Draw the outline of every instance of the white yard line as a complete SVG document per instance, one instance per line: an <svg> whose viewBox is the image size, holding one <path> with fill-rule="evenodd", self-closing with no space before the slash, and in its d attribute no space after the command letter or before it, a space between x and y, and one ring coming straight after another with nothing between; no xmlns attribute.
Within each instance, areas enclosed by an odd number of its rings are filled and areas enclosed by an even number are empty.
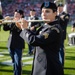
<svg viewBox="0 0 75 75"><path fill-rule="evenodd" d="M22 60L32 59L33 57L34 56L31 56L27 57L22 57Z"/></svg>
<svg viewBox="0 0 75 75"><path fill-rule="evenodd" d="M1 59L0 57L0 60L7 60L12 58L9 57L4 57L3 55Z"/></svg>
<svg viewBox="0 0 75 75"><path fill-rule="evenodd" d="M4 57L4 55L0 55L1 59L0 57L0 60L7 60L12 58L10 57ZM32 56L30 57L22 57L22 60L31 59L34 57Z"/></svg>
<svg viewBox="0 0 75 75"><path fill-rule="evenodd" d="M25 60L33 58L34 57L23 57L22 60ZM2 62L7 62L8 63L12 61L10 60L6 60L8 61L4 61Z"/></svg>
<svg viewBox="0 0 75 75"><path fill-rule="evenodd" d="M0 52L0 60L2 60L2 62L0 62L1 64L8 65L13 65L12 61L10 56L7 57L6 58L4 54L9 54L9 52L7 51L2 51L4 52ZM24 56L23 55L22 60L25 60L30 60L24 62L24 61L23 62L23 67L25 65L32 64L32 63L33 60L31 60L28 59L33 59L33 56ZM26 55L26 53L22 54L25 55Z"/></svg>
<svg viewBox="0 0 75 75"><path fill-rule="evenodd" d="M31 65L33 63L33 59L32 61L24 62L23 61L23 66L26 65Z"/></svg>
<svg viewBox="0 0 75 75"><path fill-rule="evenodd" d="M27 61L23 62L22 66L27 65L31 65L33 62L33 60L29 61L25 62ZM14 64L11 62L1 62L1 64L12 66Z"/></svg>
<svg viewBox="0 0 75 75"><path fill-rule="evenodd" d="M0 60L1 58L2 57L5 55L0 55Z"/></svg>
<svg viewBox="0 0 75 75"><path fill-rule="evenodd" d="M4 52L0 52L0 54L4 53L5 54L9 54L9 52L7 51L2 51Z"/></svg>
<svg viewBox="0 0 75 75"><path fill-rule="evenodd" d="M1 64L10 65L12 65L12 60L9 60L1 62ZM29 56L31 57L23 57L22 60L32 59L34 57ZM32 64L32 60L28 61L26 63L26 60L23 64L23 66L26 64Z"/></svg>
<svg viewBox="0 0 75 75"><path fill-rule="evenodd" d="M67 46L64 48L75 48L75 46Z"/></svg>

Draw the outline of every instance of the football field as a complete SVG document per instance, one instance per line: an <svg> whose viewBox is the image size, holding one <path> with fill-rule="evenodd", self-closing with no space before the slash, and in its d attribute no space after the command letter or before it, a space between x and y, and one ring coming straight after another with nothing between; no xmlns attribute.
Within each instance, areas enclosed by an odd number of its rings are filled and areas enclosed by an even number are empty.
<svg viewBox="0 0 75 75"><path fill-rule="evenodd" d="M0 31L0 75L13 75L13 68L12 63L8 50L6 46L7 45L7 41L9 34L9 32ZM66 43L68 43L68 40L66 40L65 43L65 62L64 71L64 75L75 75L75 46L70 46ZM26 55L28 51L28 46L29 45L25 44L25 49L23 50L22 63L22 75L30 75L31 74L33 59L33 55L29 56ZM68 32L71 30L68 28L69 31Z"/></svg>
<svg viewBox="0 0 75 75"><path fill-rule="evenodd" d="M69 47L68 45L66 48L66 52L65 56L66 54L65 61L65 65L64 70L65 74L63 75L75 75L75 47L73 46ZM10 75L13 75L13 68L12 63L8 50L6 49L7 50L0 51L0 75L8 75L6 74ZM33 59L33 55L31 56L27 56L26 53L28 52L24 51L23 53L22 62L22 66L23 72L22 70L22 75L30 75L32 68Z"/></svg>
<svg viewBox="0 0 75 75"><path fill-rule="evenodd" d="M0 42L0 75L13 75L13 65L12 67L13 64L11 59L7 48L5 47L3 47L6 42ZM27 52L24 48L23 52L22 61L22 75L30 75L32 67L33 59L33 55L29 56L28 57ZM2 43L2 48L1 46ZM26 47L26 49L27 49L27 48Z"/></svg>

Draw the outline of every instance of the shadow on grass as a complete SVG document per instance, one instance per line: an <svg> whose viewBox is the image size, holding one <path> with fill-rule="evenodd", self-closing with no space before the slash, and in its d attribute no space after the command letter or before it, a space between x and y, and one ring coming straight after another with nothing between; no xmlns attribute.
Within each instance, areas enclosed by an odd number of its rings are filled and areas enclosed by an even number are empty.
<svg viewBox="0 0 75 75"><path fill-rule="evenodd" d="M3 67L5 67L8 66L1 63L0 64L0 69Z"/></svg>
<svg viewBox="0 0 75 75"><path fill-rule="evenodd" d="M5 75L5 72L9 72L8 73L10 72L13 73L13 72L12 68L11 70L5 69L1 69L0 67L0 71L4 74L2 75ZM24 70L23 69L22 74L25 74L30 75L31 73L32 72L28 70Z"/></svg>
<svg viewBox="0 0 75 75"><path fill-rule="evenodd" d="M25 74L30 75L31 73L31 71L29 70L24 70L23 69L22 74Z"/></svg>
<svg viewBox="0 0 75 75"><path fill-rule="evenodd" d="M13 72L13 70L1 69L0 70L0 71L4 73L5 72Z"/></svg>
<svg viewBox="0 0 75 75"><path fill-rule="evenodd" d="M7 47L0 47L0 49L7 49Z"/></svg>
<svg viewBox="0 0 75 75"><path fill-rule="evenodd" d="M75 70L75 68L69 67L64 67L64 69L73 70Z"/></svg>
<svg viewBox="0 0 75 75"><path fill-rule="evenodd" d="M65 59L68 60L75 60L75 56L66 56Z"/></svg>
<svg viewBox="0 0 75 75"><path fill-rule="evenodd" d="M64 67L64 70L72 71L70 70L75 71L75 68L69 67ZM74 73L70 72L70 74L63 74L66 75L75 75Z"/></svg>
<svg viewBox="0 0 75 75"><path fill-rule="evenodd" d="M2 53L2 55L6 56L10 56L10 54L8 54Z"/></svg>
<svg viewBox="0 0 75 75"><path fill-rule="evenodd" d="M69 54L74 53L75 53L75 51L71 51L73 52L65 52L67 53L71 53Z"/></svg>

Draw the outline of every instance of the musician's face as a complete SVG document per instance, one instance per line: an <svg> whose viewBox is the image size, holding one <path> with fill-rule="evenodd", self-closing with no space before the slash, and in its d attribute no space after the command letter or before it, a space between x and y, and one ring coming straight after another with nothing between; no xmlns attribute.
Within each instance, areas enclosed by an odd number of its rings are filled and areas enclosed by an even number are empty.
<svg viewBox="0 0 75 75"><path fill-rule="evenodd" d="M14 18L20 19L22 16L21 17L20 13L16 12L14 14Z"/></svg>
<svg viewBox="0 0 75 75"><path fill-rule="evenodd" d="M42 8L42 12L41 15L43 20L47 20L54 21L57 13L55 11L54 13L52 9L47 9L49 8L45 9L47 8Z"/></svg>
<svg viewBox="0 0 75 75"><path fill-rule="evenodd" d="M30 11L30 15L33 16L35 15L35 11Z"/></svg>
<svg viewBox="0 0 75 75"><path fill-rule="evenodd" d="M57 10L60 14L63 10L63 7L62 6L58 7L58 10Z"/></svg>

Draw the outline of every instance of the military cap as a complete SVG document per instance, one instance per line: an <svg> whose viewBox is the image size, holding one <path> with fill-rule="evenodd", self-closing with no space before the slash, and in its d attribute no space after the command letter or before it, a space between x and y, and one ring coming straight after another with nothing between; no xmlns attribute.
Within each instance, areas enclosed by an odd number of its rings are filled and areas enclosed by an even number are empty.
<svg viewBox="0 0 75 75"><path fill-rule="evenodd" d="M59 2L58 7L63 7L64 6L61 2L60 4Z"/></svg>
<svg viewBox="0 0 75 75"><path fill-rule="evenodd" d="M45 2L41 5L41 9L44 8L49 8L54 10L57 11L57 7L55 3L49 2Z"/></svg>

